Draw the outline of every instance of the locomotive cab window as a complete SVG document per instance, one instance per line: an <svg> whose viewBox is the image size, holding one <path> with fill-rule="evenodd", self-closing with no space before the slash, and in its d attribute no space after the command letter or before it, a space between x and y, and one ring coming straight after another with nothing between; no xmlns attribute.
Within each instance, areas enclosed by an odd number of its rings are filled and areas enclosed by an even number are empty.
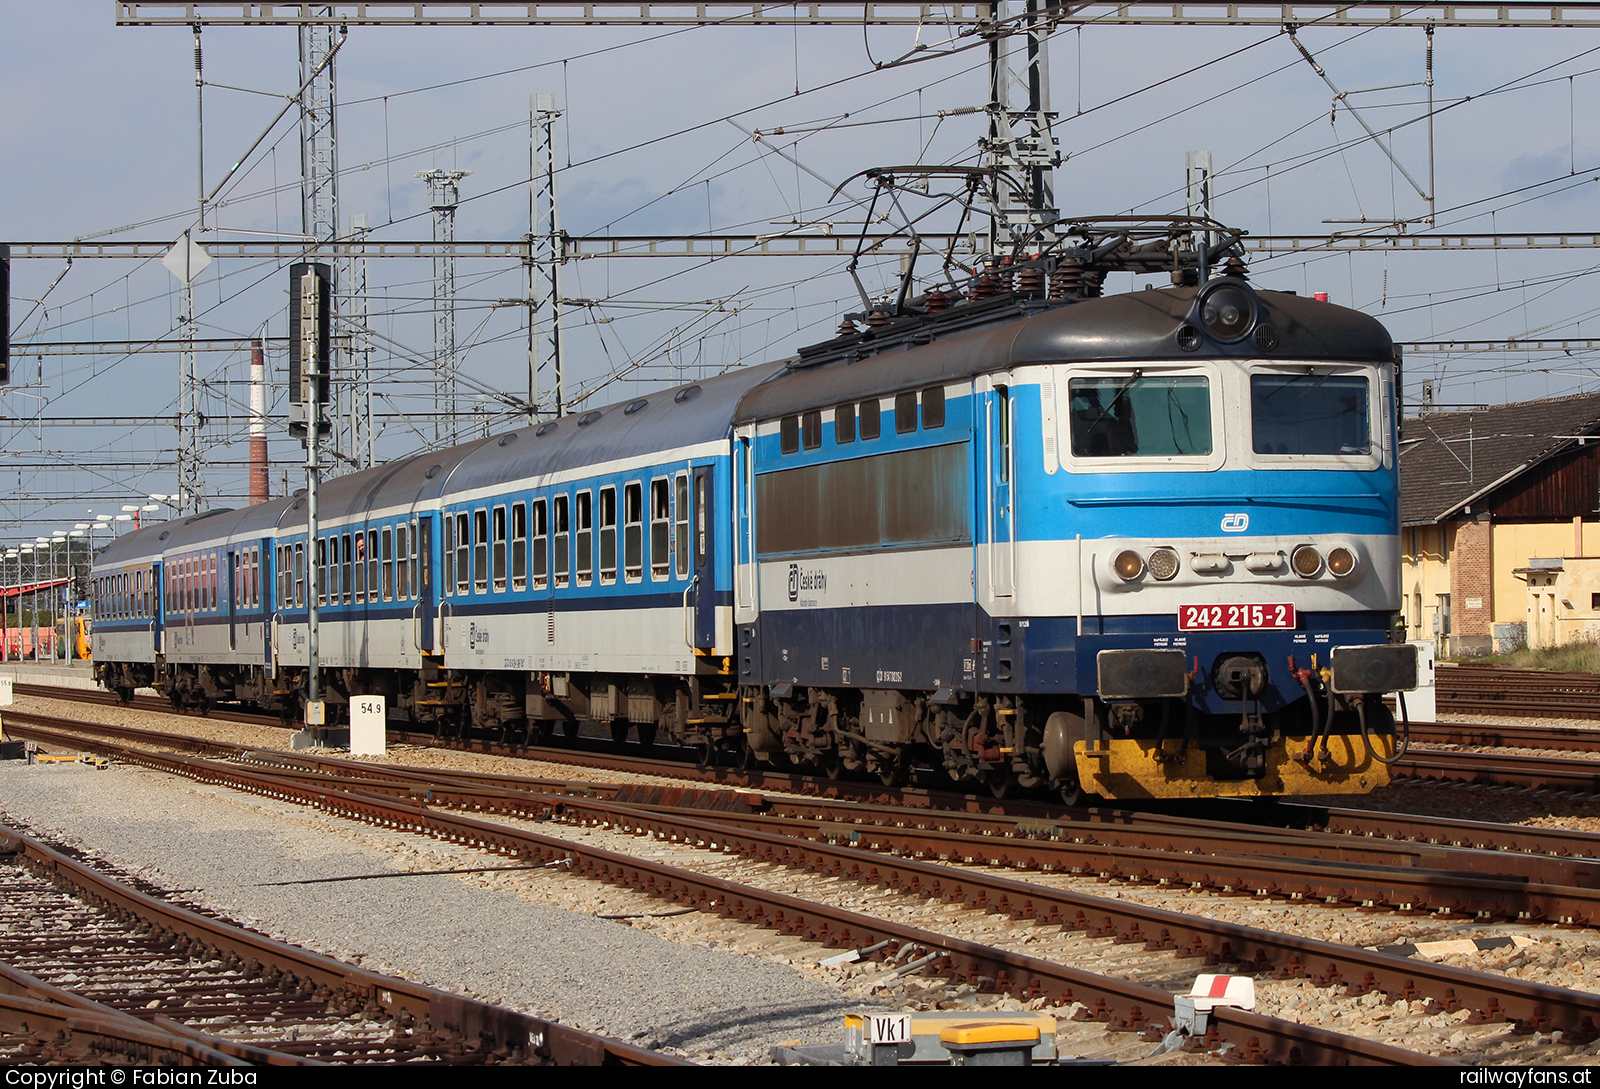
<svg viewBox="0 0 1600 1089"><path fill-rule="evenodd" d="M1251 375L1251 414L1253 451L1258 454L1362 456L1373 453L1370 382L1366 375L1306 369L1298 373L1256 373Z"/></svg>
<svg viewBox="0 0 1600 1089"><path fill-rule="evenodd" d="M1135 369L1131 374L1072 378L1069 383L1072 453L1077 458L1160 457L1210 456L1213 446L1210 379L1202 375L1151 375Z"/></svg>

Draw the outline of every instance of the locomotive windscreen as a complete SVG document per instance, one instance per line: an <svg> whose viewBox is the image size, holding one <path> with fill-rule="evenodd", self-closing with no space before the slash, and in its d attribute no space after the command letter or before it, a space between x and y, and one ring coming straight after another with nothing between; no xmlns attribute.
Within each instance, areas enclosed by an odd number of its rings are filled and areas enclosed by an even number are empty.
<svg viewBox="0 0 1600 1089"><path fill-rule="evenodd" d="M1369 381L1365 375L1257 373L1251 377L1253 445L1255 453L1330 455L1369 454L1373 445L1369 418Z"/></svg>
<svg viewBox="0 0 1600 1089"><path fill-rule="evenodd" d="M1072 449L1075 457L1170 456L1209 455L1212 450L1210 384L1206 377L1197 375L1152 376L1136 373L1127 377L1114 376L1071 379L1069 385L1072 425Z"/></svg>

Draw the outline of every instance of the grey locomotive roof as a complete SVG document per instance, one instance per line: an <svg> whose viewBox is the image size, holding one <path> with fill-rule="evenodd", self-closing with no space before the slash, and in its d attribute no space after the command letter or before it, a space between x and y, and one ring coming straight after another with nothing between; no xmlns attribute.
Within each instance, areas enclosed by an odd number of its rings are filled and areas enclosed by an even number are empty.
<svg viewBox="0 0 1600 1089"><path fill-rule="evenodd" d="M970 331L956 332L919 345L904 337L903 322L882 331L897 336L896 344L877 354L852 362L850 345L871 351L872 338L840 338L842 359L798 369L792 376L757 387L741 401L735 423L745 423L859 398L960 379L1030 363L1111 360L1191 360L1197 357L1178 348L1175 333L1190 317L1199 288L1186 287L1135 292L1056 305L1028 317L1021 302L996 313L996 323ZM1270 355L1261 351L1249 337L1233 344L1207 343L1203 354L1247 358L1385 361L1393 358L1393 344L1383 325L1366 315L1334 305L1279 292L1257 292L1261 322L1274 326L1280 342ZM926 333L936 334L941 317L925 317L919 322Z"/></svg>

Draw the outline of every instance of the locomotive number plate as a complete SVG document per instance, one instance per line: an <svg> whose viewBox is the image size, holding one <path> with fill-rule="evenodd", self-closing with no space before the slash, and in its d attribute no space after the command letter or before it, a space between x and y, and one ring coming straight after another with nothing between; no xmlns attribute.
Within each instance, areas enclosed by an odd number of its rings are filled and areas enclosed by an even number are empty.
<svg viewBox="0 0 1600 1089"><path fill-rule="evenodd" d="M1178 628L1182 631L1254 629L1293 629L1296 625L1295 605L1286 603L1268 604L1186 605L1178 606Z"/></svg>

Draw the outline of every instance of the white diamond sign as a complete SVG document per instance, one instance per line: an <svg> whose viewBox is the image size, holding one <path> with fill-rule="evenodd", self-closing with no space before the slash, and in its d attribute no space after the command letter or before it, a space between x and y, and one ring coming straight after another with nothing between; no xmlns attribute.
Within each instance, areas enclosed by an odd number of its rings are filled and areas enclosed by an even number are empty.
<svg viewBox="0 0 1600 1089"><path fill-rule="evenodd" d="M176 241L163 258L161 263L174 275L186 283L190 283L211 263L212 259L207 251L187 234Z"/></svg>

